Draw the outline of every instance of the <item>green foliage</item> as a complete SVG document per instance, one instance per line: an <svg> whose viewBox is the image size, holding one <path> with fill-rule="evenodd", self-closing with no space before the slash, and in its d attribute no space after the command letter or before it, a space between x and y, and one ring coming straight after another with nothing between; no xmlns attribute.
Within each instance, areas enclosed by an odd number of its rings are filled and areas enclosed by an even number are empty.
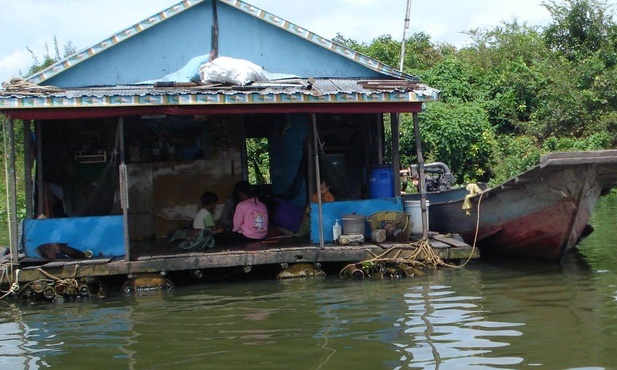
<svg viewBox="0 0 617 370"><path fill-rule="evenodd" d="M542 152L569 151L577 151L600 150L609 148L611 144L611 136L606 132L597 132L584 139L578 139L562 137L562 138L551 137L544 141L542 145Z"/></svg>
<svg viewBox="0 0 617 370"><path fill-rule="evenodd" d="M538 30L515 22L504 22L495 28L487 30L476 29L469 32L473 40L473 45L460 51L460 58L478 69L477 74L481 76L473 87L479 91L489 115L489 120L496 128L498 133L511 134L516 132L530 120L531 115L537 106L537 92L547 84L546 78L538 68L538 63L546 58L548 53Z"/></svg>
<svg viewBox="0 0 617 370"><path fill-rule="evenodd" d="M383 35L373 40L371 44L359 43L353 40L344 38L341 34L337 34L333 41L345 46L353 49L361 53L371 57L391 66L398 66L400 57L401 47L400 42L395 40L389 35Z"/></svg>
<svg viewBox="0 0 617 370"><path fill-rule="evenodd" d="M54 50L54 54L50 56L49 48L47 43L45 43L45 53L42 62L28 46L27 49L30 53L33 59L33 64L29 68L27 74L29 76L39 71L43 70L61 60L63 57L67 57L75 53L75 48L71 42L64 45L64 51L62 55L61 55L56 36L53 37Z"/></svg>
<svg viewBox="0 0 617 370"><path fill-rule="evenodd" d="M516 21L504 22L494 28L469 30L472 44L459 50L447 45L435 45L424 33L415 34L406 41L405 65L425 83L441 91L439 104L431 103L420 118L425 161L443 161L450 165L459 179L487 179L490 175L500 182L536 164L541 152L560 150L586 150L603 149L617 147L617 26L604 0L550 0L543 4L551 13L553 20L547 27L531 27ZM369 45L358 45L351 40L345 40L347 45L385 63L396 66L396 43L389 35L376 39ZM416 160L411 116L401 115L401 165L406 166Z"/></svg>
<svg viewBox="0 0 617 370"><path fill-rule="evenodd" d="M563 0L559 2L555 0L551 0L542 4L551 12L553 20L546 28L544 32L547 47L560 53L570 61L574 61L586 58L586 57L610 46L611 40L610 35L614 33L615 25L612 20L612 16L608 13L608 6L604 0Z"/></svg>
<svg viewBox="0 0 617 370"><path fill-rule="evenodd" d="M270 174L269 170L270 166L269 147L268 138L262 138L247 138L246 144L248 171L248 179L251 184L266 184L270 183Z"/></svg>
<svg viewBox="0 0 617 370"><path fill-rule="evenodd" d="M452 57L448 57L439 61L431 68L423 74L423 81L429 85L440 90L440 100L444 102L471 102L479 98L479 92L475 87L478 82L479 76L473 66L466 63L457 58Z"/></svg>
<svg viewBox="0 0 617 370"><path fill-rule="evenodd" d="M490 159L495 140L493 130L488 121L485 110L479 105L474 103L466 104L451 104L438 102L428 104L427 109L420 117L420 128L422 140L422 147L426 163L439 161L448 164L453 170L459 182L467 181L488 180L490 167ZM415 151L415 140L413 134L413 124L410 119L401 119L401 154L407 164L416 160Z"/></svg>
<svg viewBox="0 0 617 370"><path fill-rule="evenodd" d="M508 135L500 135L497 139L497 144L494 148L494 153L493 157L495 161L493 165L494 176L488 184L494 185L507 180L529 169L538 163L541 154L537 142L532 137Z"/></svg>
<svg viewBox="0 0 617 370"><path fill-rule="evenodd" d="M435 44L431 41L430 36L423 32L419 32L411 35L406 41L404 61L404 71L412 74L416 74L421 71L429 69L434 65L445 58L449 57L456 54L456 49L454 46L447 44Z"/></svg>
<svg viewBox="0 0 617 370"><path fill-rule="evenodd" d="M0 225L8 225L9 213L7 203L7 170L9 167L9 159L8 144L8 130L9 120L4 116L0 115L0 123L2 126L0 133L0 139L2 143L0 147L0 151L2 159L1 165L2 169L0 177L0 186L2 190L0 193ZM16 175L17 199L17 218L22 220L25 216L25 189L24 172L19 170L24 168L24 152L23 143L24 139L23 130L23 126L20 121L14 121L15 149ZM0 226L0 245L6 245L9 243L8 236L8 227L4 227Z"/></svg>

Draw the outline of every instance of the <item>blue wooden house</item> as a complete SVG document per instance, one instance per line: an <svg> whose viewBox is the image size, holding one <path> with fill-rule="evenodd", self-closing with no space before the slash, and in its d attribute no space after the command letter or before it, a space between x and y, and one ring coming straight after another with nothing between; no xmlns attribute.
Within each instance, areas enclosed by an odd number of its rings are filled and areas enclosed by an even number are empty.
<svg viewBox="0 0 617 370"><path fill-rule="evenodd" d="M12 81L0 94L0 113L8 117L12 135L13 125L24 122L27 154L25 171L27 215L24 221L13 218L13 255L21 251L33 261L41 257L36 247L51 243L63 243L106 261L105 267L92 267L90 274L114 274L207 268L213 259L191 253L180 255L168 247L169 234L191 222L204 189L217 193L221 207L230 194L234 184L255 172L266 180L257 187L272 194L279 194L300 207L305 207L322 179L327 178L337 202L310 204L311 232L302 242L312 256L315 248L332 242L332 224L347 214L369 215L380 210L403 210L398 176L398 113L419 113L423 103L437 99L437 91L421 83L418 79L322 37L241 0L184 0L22 81ZM216 61L247 62L259 67L262 78L238 82L203 80L200 71L209 62ZM260 263L243 254L228 258L218 266ZM252 140L258 140L269 149L258 159L248 149ZM276 263L298 262L299 251L267 260ZM301 242L294 237L293 243L277 238L277 247L296 246ZM393 152L386 152L386 141L392 141ZM266 157L269 174L262 173Z"/></svg>

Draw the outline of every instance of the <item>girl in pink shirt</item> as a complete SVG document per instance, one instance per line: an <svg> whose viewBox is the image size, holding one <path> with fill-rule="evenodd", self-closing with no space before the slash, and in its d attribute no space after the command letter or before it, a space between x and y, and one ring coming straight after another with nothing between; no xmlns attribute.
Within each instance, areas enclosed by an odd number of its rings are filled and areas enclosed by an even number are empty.
<svg viewBox="0 0 617 370"><path fill-rule="evenodd" d="M240 202L236 207L233 219L233 231L240 233L247 238L260 240L266 237L268 232L268 211L265 205L255 197Z"/></svg>
<svg viewBox="0 0 617 370"><path fill-rule="evenodd" d="M237 184L235 188L239 202L234 210L232 231L223 232L213 235L216 244L221 244L237 242L249 242L263 239L267 236L268 230L268 210L264 203L257 198L252 196L253 192L252 186L248 182L244 181Z"/></svg>

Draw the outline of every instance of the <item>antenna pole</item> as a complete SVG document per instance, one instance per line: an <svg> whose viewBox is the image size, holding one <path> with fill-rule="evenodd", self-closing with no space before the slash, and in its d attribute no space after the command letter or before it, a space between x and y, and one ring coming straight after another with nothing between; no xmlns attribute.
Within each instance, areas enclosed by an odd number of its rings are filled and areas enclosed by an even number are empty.
<svg viewBox="0 0 617 370"><path fill-rule="evenodd" d="M399 70L403 72L403 68L405 52L406 32L409 27L410 17L411 4L411 0L407 0L406 9L406 15L404 21L404 27L401 46L401 51L399 65Z"/></svg>

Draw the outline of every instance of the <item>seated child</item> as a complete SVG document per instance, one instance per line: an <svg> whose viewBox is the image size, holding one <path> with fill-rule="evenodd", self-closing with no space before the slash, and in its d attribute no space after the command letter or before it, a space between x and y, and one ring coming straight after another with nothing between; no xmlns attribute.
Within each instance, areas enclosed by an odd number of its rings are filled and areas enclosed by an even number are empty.
<svg viewBox="0 0 617 370"><path fill-rule="evenodd" d="M202 208L196 214L193 221L192 228L186 229L187 228L176 230L169 242L181 249L190 250L209 248L214 247L214 240L211 236L222 231L220 228L216 228L212 213L215 209L218 200L218 196L211 192L207 191L202 194L201 199Z"/></svg>
<svg viewBox="0 0 617 370"><path fill-rule="evenodd" d="M212 214L217 206L218 197L214 192L207 191L202 194L201 199L202 208L198 212L195 216L193 222L193 229L214 229L215 223Z"/></svg>
<svg viewBox="0 0 617 370"><path fill-rule="evenodd" d="M330 187L326 180L322 179L321 182L320 187L321 199L322 203L329 202L333 202L336 200L335 199L329 190L331 188ZM312 197L312 202L317 204L318 200L318 194L314 193Z"/></svg>

